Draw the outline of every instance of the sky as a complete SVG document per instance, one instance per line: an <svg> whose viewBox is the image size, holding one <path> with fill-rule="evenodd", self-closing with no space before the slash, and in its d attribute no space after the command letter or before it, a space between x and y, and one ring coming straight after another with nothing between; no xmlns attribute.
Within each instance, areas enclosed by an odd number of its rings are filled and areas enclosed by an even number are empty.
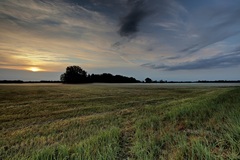
<svg viewBox="0 0 240 160"><path fill-rule="evenodd" d="M9 0L0 0L0 80L59 80L61 74L65 72L67 66L78 65L90 74L109 73L114 75L118 74L133 77L143 81L147 76L154 80L172 80L176 81L199 80L240 80L240 0L234 0L121 0Z"/></svg>

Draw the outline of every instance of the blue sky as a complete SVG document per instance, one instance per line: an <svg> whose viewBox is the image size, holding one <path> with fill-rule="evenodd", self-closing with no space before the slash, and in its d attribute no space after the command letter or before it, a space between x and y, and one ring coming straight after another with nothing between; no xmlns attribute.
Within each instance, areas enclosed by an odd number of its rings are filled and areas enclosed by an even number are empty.
<svg viewBox="0 0 240 160"><path fill-rule="evenodd" d="M216 80L221 79L232 80L236 80L240 79L240 17L240 0L177 0L54 0L50 1L46 0L0 0L0 79L43 80L59 80L60 74L64 72L66 67L72 65L78 65L84 69L89 73L101 73L106 72L114 74L120 74L134 77L141 80L149 77L155 80Z"/></svg>

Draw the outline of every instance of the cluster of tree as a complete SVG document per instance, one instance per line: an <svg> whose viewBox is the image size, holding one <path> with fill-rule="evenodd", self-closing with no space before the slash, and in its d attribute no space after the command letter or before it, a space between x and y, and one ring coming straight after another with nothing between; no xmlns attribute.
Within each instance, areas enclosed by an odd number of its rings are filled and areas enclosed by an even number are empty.
<svg viewBox="0 0 240 160"><path fill-rule="evenodd" d="M61 82L66 83L92 83L96 82L105 83L141 83L141 81L137 80L136 79L132 77L128 77L120 75L113 75L109 73L97 74L87 74L87 72L80 67L78 66L70 66L66 68L66 72L62 74L60 78ZM150 78L146 78L143 82L148 83L240 83L240 80L232 81L223 80L209 81L204 80L200 81L165 81L167 80L154 81Z"/></svg>
<svg viewBox="0 0 240 160"><path fill-rule="evenodd" d="M42 83L61 83L61 81L49 80L42 80L38 82Z"/></svg>
<svg viewBox="0 0 240 160"><path fill-rule="evenodd" d="M146 78L145 81L145 83L240 83L240 80L214 80L212 81L206 80L190 81L172 81L162 80L158 81L154 80L154 81L149 78Z"/></svg>
<svg viewBox="0 0 240 160"><path fill-rule="evenodd" d="M0 80L0 83L61 83L61 81L56 81L48 80L34 81L30 81L16 80Z"/></svg>
<svg viewBox="0 0 240 160"><path fill-rule="evenodd" d="M80 67L78 66L69 66L66 68L66 72L61 75L60 80L64 83L88 83L89 81L88 82L87 72Z"/></svg>
<svg viewBox="0 0 240 160"><path fill-rule="evenodd" d="M240 80L216 80L212 81L206 80L200 80L196 82L201 83L240 83Z"/></svg>
<svg viewBox="0 0 240 160"><path fill-rule="evenodd" d="M89 77L89 81L92 82L96 82L111 83L137 83L141 82L132 77L128 77L120 75L113 75L109 73L104 73L102 74L94 74L87 76Z"/></svg>
<svg viewBox="0 0 240 160"><path fill-rule="evenodd" d="M0 83L25 83L21 80L0 80Z"/></svg>
<svg viewBox="0 0 240 160"><path fill-rule="evenodd" d="M109 73L97 74L90 74L92 75L87 74L87 72L80 67L78 66L70 66L66 68L66 72L62 74L60 78L63 83L92 83L96 82L105 83L140 83L140 81L132 77L128 77L120 75L113 75Z"/></svg>
<svg viewBox="0 0 240 160"><path fill-rule="evenodd" d="M162 80L156 81L158 80L152 80L152 79L148 77L148 78L145 79L145 83L169 83L166 81Z"/></svg>

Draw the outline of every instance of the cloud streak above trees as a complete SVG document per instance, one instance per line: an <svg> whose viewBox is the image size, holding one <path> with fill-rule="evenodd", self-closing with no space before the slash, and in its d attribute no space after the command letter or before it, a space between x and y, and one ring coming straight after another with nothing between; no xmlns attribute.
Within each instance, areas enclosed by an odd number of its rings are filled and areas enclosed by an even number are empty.
<svg viewBox="0 0 240 160"><path fill-rule="evenodd" d="M157 65L149 63L145 64L144 64L141 66L148 67L154 69L162 69L167 71L186 70L192 70L207 69L218 68L235 67L240 66L240 50L239 48L234 50L229 53L227 53L211 57L210 57L206 59L197 59L193 61L181 63L174 65Z"/></svg>
<svg viewBox="0 0 240 160"><path fill-rule="evenodd" d="M206 8L200 17L202 18L195 24L200 25L195 28L199 31L198 36L195 41L190 46L180 51L184 52L193 53L213 44L223 41L234 36L237 36L240 32L240 19L238 18L240 14L240 5L226 5L228 6L223 6L219 8L217 8L209 7L207 10Z"/></svg>

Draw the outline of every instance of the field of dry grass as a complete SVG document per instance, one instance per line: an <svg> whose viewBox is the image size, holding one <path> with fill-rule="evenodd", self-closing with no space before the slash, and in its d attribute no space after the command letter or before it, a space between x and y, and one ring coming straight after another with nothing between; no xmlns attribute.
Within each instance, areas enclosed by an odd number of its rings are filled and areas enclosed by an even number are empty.
<svg viewBox="0 0 240 160"><path fill-rule="evenodd" d="M87 160L104 159L137 159L141 160L170 159L240 159L240 87L173 87L133 85L92 85L0 85L0 159L30 159L42 160L51 159L82 159Z"/></svg>

